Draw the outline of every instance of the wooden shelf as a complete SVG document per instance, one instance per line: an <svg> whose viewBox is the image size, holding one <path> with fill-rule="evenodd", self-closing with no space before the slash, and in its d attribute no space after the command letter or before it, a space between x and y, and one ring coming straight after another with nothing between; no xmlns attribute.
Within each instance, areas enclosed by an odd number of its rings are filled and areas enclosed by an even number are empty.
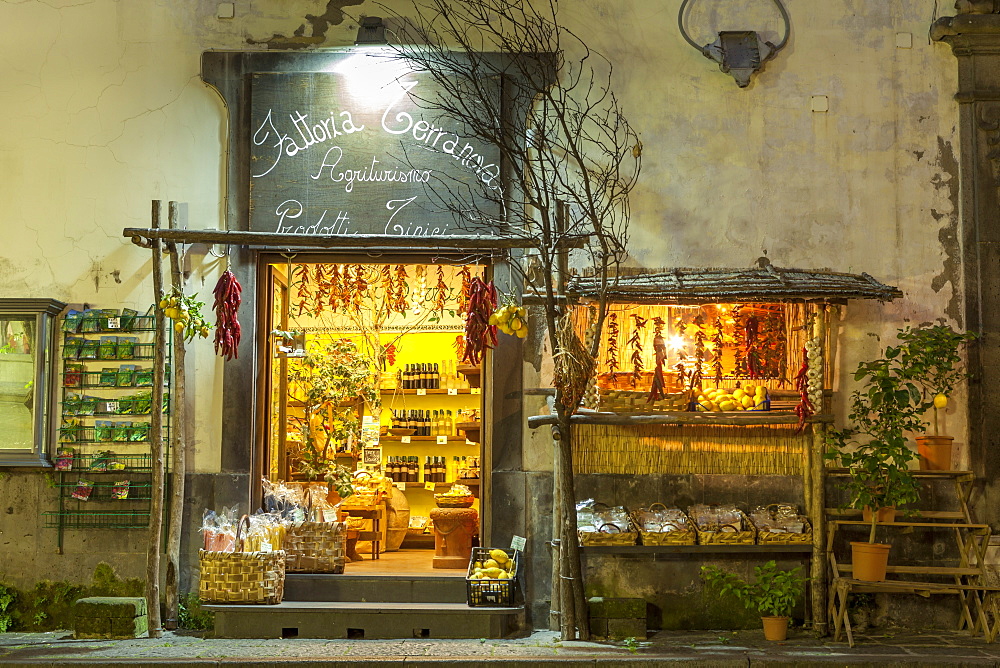
<svg viewBox="0 0 1000 668"><path fill-rule="evenodd" d="M450 390L441 388L433 389L381 389L380 394L384 396L389 395L401 394L406 395L419 395L417 393L429 395L448 395ZM458 395L472 395L470 388L458 388L453 391Z"/></svg>
<svg viewBox="0 0 1000 668"><path fill-rule="evenodd" d="M575 414L571 417L572 424L621 425L626 426L649 425L722 425L745 426L770 425L799 425L799 417L792 411L753 411L699 412L675 411L669 412L642 414L625 414L606 412L583 412ZM554 414L528 417L529 429L557 423L558 417ZM805 423L832 423L834 418L829 414L817 414L807 419Z"/></svg>
<svg viewBox="0 0 1000 668"><path fill-rule="evenodd" d="M804 554L812 552L812 546L800 544L780 545L717 545L709 544L705 545L631 546L581 546L581 553L586 554L614 554L618 555L679 554L737 553L755 554L792 553Z"/></svg>
<svg viewBox="0 0 1000 668"><path fill-rule="evenodd" d="M410 442L432 442L436 443L438 436L409 436ZM454 444L465 445L467 439L462 436L449 435L448 437L449 445ZM380 436L380 442L389 441L396 442L400 442L403 437L399 436L386 435L384 436Z"/></svg>

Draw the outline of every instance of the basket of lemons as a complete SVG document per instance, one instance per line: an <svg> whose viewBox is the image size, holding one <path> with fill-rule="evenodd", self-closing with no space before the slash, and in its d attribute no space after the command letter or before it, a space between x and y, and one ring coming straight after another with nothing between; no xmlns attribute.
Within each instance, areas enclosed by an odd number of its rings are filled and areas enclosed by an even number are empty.
<svg viewBox="0 0 1000 668"><path fill-rule="evenodd" d="M467 578L468 606L482 606L509 607L514 605L514 594L518 569L518 551L510 549L475 547L472 552Z"/></svg>
<svg viewBox="0 0 1000 668"><path fill-rule="evenodd" d="M455 484L446 492L442 494L435 494L434 497L438 507L445 508L466 508L470 507L474 504L475 498L468 486L459 484Z"/></svg>

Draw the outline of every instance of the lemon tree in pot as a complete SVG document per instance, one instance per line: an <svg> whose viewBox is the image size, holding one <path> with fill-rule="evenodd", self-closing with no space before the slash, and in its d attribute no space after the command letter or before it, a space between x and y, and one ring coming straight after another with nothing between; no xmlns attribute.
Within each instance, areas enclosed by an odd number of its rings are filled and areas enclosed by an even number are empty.
<svg viewBox="0 0 1000 668"><path fill-rule="evenodd" d="M949 396L968 376L961 350L976 335L969 332L960 333L945 325L901 329L898 335L901 345L900 363L906 375L918 384L922 391L923 411L933 410L931 424L933 433L916 436L921 468L925 470L951 470L952 436L941 434L939 415L947 406Z"/></svg>
<svg viewBox="0 0 1000 668"><path fill-rule="evenodd" d="M801 566L789 571L780 569L773 560L754 568L755 579L750 583L738 575L715 566L702 566L701 577L706 584L717 590L720 595L731 594L741 601L749 610L755 610L761 614L766 639L780 641L786 639L789 618L795 605L803 593L805 580L800 574Z"/></svg>
<svg viewBox="0 0 1000 668"><path fill-rule="evenodd" d="M826 456L847 468L848 477L843 486L849 494L849 506L858 509L871 509L868 542L852 542L852 561L854 578L868 580L884 580L890 545L875 542L878 523L887 520L880 517L880 509L892 509L919 500L919 483L908 465L917 457L907 444L907 433L924 431L925 425L921 418L924 406L920 387L915 383L904 361L904 345L887 347L881 358L859 364L853 379L863 384L851 394L849 419L854 425L840 430L831 430L828 435L829 449Z"/></svg>

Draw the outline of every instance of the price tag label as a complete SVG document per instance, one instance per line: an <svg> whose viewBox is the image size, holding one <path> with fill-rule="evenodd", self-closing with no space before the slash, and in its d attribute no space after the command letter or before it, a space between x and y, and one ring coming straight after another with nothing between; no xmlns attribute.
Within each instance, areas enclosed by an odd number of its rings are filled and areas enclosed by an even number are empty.
<svg viewBox="0 0 1000 668"><path fill-rule="evenodd" d="M424 484L424 488L425 490L434 491L437 485L433 482L425 482Z"/></svg>
<svg viewBox="0 0 1000 668"><path fill-rule="evenodd" d="M405 491L406 487L406 483L404 482L395 482L394 484L396 488L402 491Z"/></svg>
<svg viewBox="0 0 1000 668"><path fill-rule="evenodd" d="M448 437L445 435L440 435L436 437L436 444L443 445L447 445L448 441Z"/></svg>
<svg viewBox="0 0 1000 668"><path fill-rule="evenodd" d="M419 396L426 396L427 392L426 388L417 388L416 391L416 395Z"/></svg>
<svg viewBox="0 0 1000 668"><path fill-rule="evenodd" d="M478 387L472 387L474 388L470 388L470 393L473 395L480 395L482 391L482 388Z"/></svg>
<svg viewBox="0 0 1000 668"><path fill-rule="evenodd" d="M107 329L120 329L120 317L109 317L107 320Z"/></svg>
<svg viewBox="0 0 1000 668"><path fill-rule="evenodd" d="M119 413L119 401L110 400L106 402L106 408L108 413Z"/></svg>
<svg viewBox="0 0 1000 668"><path fill-rule="evenodd" d="M402 444L407 444L411 443L411 436L407 435L408 436L402 436L400 440Z"/></svg>
<svg viewBox="0 0 1000 668"><path fill-rule="evenodd" d="M458 389L456 388L450 388L446 391L449 396L457 396L458 394Z"/></svg>
<svg viewBox="0 0 1000 668"><path fill-rule="evenodd" d="M270 542L262 542L260 545L260 551L263 552L268 553L272 551L272 547Z"/></svg>
<svg viewBox="0 0 1000 668"><path fill-rule="evenodd" d="M510 548L514 550L520 551L524 551L526 543L526 538L516 535L512 537Z"/></svg>

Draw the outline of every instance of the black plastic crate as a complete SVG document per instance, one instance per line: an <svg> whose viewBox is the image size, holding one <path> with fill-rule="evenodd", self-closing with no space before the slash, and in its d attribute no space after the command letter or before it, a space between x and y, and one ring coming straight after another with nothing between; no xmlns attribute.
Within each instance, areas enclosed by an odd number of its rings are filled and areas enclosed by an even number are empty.
<svg viewBox="0 0 1000 668"><path fill-rule="evenodd" d="M478 607L482 606L491 607L511 607L515 605L515 597L516 583L520 568L519 552L511 549L477 547L473 549L467 573L467 598L469 606ZM513 573L509 579L472 579L473 571L475 562L480 561L484 562L491 558L489 552L495 549L501 549L514 564Z"/></svg>

